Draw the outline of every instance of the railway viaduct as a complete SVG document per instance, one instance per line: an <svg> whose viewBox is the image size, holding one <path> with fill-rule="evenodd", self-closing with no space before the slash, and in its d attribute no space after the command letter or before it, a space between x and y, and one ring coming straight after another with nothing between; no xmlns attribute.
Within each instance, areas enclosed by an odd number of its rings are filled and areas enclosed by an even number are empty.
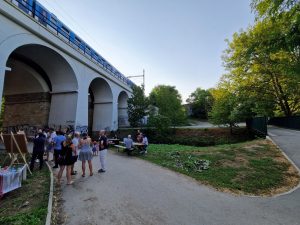
<svg viewBox="0 0 300 225"><path fill-rule="evenodd" d="M3 129L8 131L22 127L28 132L38 127L50 126L55 128L60 127L71 127L82 132L85 131L94 132L101 129L116 130L119 126L128 126L127 100L133 91L124 78L117 77L113 72L97 62L73 46L65 37L54 32L14 5L12 1L0 0L0 92L3 96L0 100L4 104L3 121Z"/></svg>

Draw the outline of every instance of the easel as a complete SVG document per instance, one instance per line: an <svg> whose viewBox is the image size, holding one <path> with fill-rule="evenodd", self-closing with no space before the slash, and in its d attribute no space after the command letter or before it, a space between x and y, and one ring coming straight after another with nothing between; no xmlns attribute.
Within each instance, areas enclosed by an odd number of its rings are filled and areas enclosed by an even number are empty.
<svg viewBox="0 0 300 225"><path fill-rule="evenodd" d="M24 162L24 163L27 167L27 168L31 175L32 173L26 160L25 156L28 152L27 148L27 144L25 134L13 134L11 131L11 134L0 134L2 140L4 144L9 157L11 159L10 166L12 166L17 160L17 163L19 163L18 159L18 155L20 154ZM23 148L20 148L20 144L21 146ZM5 157L5 159L4 162L6 159Z"/></svg>

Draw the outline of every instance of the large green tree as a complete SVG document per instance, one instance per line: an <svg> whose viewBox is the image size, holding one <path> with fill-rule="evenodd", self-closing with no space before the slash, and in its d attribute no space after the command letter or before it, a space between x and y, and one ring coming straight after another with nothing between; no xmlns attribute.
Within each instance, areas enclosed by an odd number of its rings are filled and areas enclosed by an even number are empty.
<svg viewBox="0 0 300 225"><path fill-rule="evenodd" d="M299 73L300 61L299 57L300 49L289 44L289 39L292 37L287 37L290 21L285 18L283 13L283 16L279 17L275 20L267 17L262 20L257 21L255 25L249 28L245 31L233 34L233 40L228 43L228 48L225 52L224 59L225 65L229 72L228 78L234 85L236 95L242 100L252 101L257 106L254 111L268 115L272 112L283 115L290 116L300 112L300 78Z"/></svg>
<svg viewBox="0 0 300 225"><path fill-rule="evenodd" d="M300 19L299 0L252 0L252 9L256 14L256 20L254 25L234 34L231 41L228 41L228 47L224 53L223 60L228 73L222 77L216 89L212 91L213 96L215 100L210 116L211 121L216 124L227 124L232 127L233 124L242 120L248 117L281 115L290 116L300 113Z"/></svg>
<svg viewBox="0 0 300 225"><path fill-rule="evenodd" d="M186 119L186 113L184 108L181 103L182 102L180 94L174 86L162 85L158 85L152 90L149 96L150 101L151 102L149 103L158 108L158 113L161 115L169 118L173 126L178 125L180 125L184 123Z"/></svg>
<svg viewBox="0 0 300 225"><path fill-rule="evenodd" d="M128 99L127 104L128 102L128 120L132 128L133 127L137 127L141 125L141 119L148 113L146 113L149 103L148 105L148 100L144 92L144 88L139 86L133 86L132 91L133 89L133 93L132 96Z"/></svg>
<svg viewBox="0 0 300 225"><path fill-rule="evenodd" d="M187 100L187 104L188 102L191 106L192 110L192 116L197 118L206 119L208 118L208 113L211 109L213 104L213 98L209 90L205 90L200 88L197 88L189 97Z"/></svg>

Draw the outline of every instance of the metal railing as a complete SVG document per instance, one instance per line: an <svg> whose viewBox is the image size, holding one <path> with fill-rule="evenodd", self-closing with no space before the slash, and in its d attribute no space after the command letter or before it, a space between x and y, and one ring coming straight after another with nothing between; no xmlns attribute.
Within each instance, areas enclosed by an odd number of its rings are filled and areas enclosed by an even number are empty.
<svg viewBox="0 0 300 225"><path fill-rule="evenodd" d="M108 72L114 77L126 84L131 87L135 84L131 80L127 78L122 74L98 53L90 47L83 41L71 30L67 27L60 21L56 17L56 16L49 11L37 1L29 0L30 1L18 0L10 0L11 3L18 6L19 9L25 12L30 15L32 19L37 21L51 32L64 39L68 42L68 44L76 50L84 54L87 58L101 67Z"/></svg>

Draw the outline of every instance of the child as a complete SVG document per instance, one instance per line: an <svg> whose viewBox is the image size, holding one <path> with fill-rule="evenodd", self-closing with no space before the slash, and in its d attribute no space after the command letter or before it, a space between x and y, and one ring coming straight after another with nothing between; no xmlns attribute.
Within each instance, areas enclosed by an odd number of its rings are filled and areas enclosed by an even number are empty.
<svg viewBox="0 0 300 225"><path fill-rule="evenodd" d="M93 151L93 156L97 156L98 154L98 144L95 140L93 143L92 153Z"/></svg>

